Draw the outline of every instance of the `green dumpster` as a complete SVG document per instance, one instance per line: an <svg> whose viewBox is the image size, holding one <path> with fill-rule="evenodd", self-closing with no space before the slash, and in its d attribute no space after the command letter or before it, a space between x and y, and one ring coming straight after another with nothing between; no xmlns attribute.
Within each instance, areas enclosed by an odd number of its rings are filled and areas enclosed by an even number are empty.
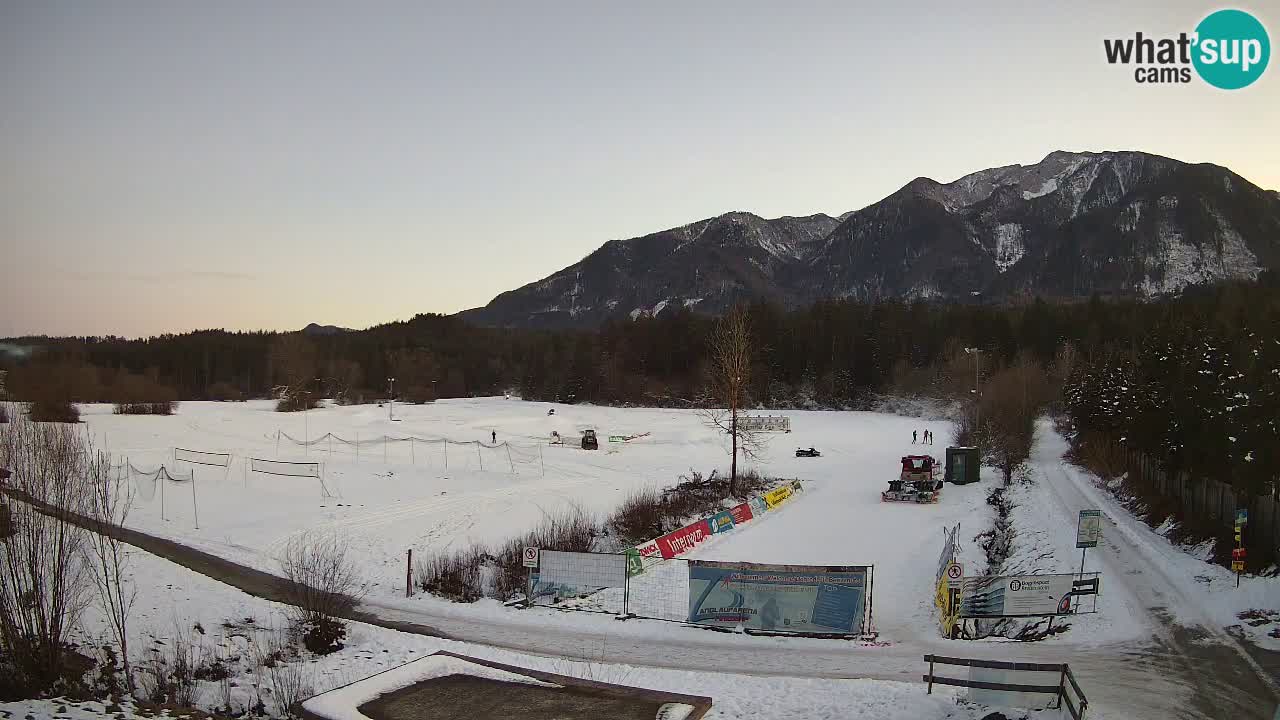
<svg viewBox="0 0 1280 720"><path fill-rule="evenodd" d="M978 449L971 447L948 447L946 450L945 481L956 484L966 484L979 481L981 461Z"/></svg>

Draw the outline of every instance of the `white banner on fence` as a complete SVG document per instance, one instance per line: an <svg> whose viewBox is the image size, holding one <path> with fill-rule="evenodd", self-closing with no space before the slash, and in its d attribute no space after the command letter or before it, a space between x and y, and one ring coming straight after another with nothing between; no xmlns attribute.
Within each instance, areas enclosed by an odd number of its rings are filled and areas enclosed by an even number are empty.
<svg viewBox="0 0 1280 720"><path fill-rule="evenodd" d="M1059 574L1051 575L981 576L963 579L959 615L968 618L987 618L1037 616L1048 616L1069 613L1075 575Z"/></svg>
<svg viewBox="0 0 1280 720"><path fill-rule="evenodd" d="M623 554L588 553L541 550L538 559L538 568L533 590L534 601L543 600L555 601L567 597L576 597L606 588L623 588L626 583L627 556Z"/></svg>
<svg viewBox="0 0 1280 720"><path fill-rule="evenodd" d="M738 417L738 424L744 431L786 432L790 432L790 418L786 416L748 416Z"/></svg>
<svg viewBox="0 0 1280 720"><path fill-rule="evenodd" d="M249 458L250 468L254 472L283 476L321 478L321 463L311 462L292 462L278 461L254 458Z"/></svg>
<svg viewBox="0 0 1280 720"><path fill-rule="evenodd" d="M221 467L229 467L233 456L229 453L215 453L179 448L174 447L173 452L175 461L179 461Z"/></svg>

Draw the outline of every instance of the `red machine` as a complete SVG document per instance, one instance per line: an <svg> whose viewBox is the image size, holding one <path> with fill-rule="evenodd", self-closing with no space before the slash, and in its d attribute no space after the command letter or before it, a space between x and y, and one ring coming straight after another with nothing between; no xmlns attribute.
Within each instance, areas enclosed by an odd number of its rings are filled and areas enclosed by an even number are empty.
<svg viewBox="0 0 1280 720"><path fill-rule="evenodd" d="M882 501L895 502L933 503L938 501L943 482L936 475L938 461L933 457L924 455L902 456L902 467L899 479L889 481L889 489L882 492Z"/></svg>

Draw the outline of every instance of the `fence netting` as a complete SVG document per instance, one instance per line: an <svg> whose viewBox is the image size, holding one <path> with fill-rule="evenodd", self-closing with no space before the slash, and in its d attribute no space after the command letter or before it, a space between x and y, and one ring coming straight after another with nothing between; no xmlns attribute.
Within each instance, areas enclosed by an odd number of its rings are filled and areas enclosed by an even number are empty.
<svg viewBox="0 0 1280 720"><path fill-rule="evenodd" d="M398 436L384 435L348 438L329 433L310 439L299 439L281 430L268 437L279 442L286 441L311 453L316 452L327 453L330 458L336 453L342 453L358 462L365 458L375 461L407 463L445 470L471 470L522 475L542 475L545 469L540 445L519 445L507 441L488 443L478 440L463 441L440 437Z"/></svg>

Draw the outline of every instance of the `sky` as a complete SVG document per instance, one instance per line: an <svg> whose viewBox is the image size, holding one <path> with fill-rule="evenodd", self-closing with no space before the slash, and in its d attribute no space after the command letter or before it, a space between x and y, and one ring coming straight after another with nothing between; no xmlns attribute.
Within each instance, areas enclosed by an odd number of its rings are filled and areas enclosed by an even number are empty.
<svg viewBox="0 0 1280 720"><path fill-rule="evenodd" d="M1139 86L1130 69L1106 64L1102 39L1187 32L1217 6L1191 2L1080 3L652 2L228 2L206 3L0 0L0 336L89 334L146 335L203 328L298 329L310 322L361 328L426 312L456 313L572 264L610 239L633 237L738 209L769 217L846 212L874 203L919 175L946 182L982 168L1036 162L1053 150L1139 150L1226 166L1264 188L1280 189L1280 66L1243 91L1219 91L1203 83ZM1243 4L1266 24L1274 42L1280 32L1280 8Z"/></svg>

